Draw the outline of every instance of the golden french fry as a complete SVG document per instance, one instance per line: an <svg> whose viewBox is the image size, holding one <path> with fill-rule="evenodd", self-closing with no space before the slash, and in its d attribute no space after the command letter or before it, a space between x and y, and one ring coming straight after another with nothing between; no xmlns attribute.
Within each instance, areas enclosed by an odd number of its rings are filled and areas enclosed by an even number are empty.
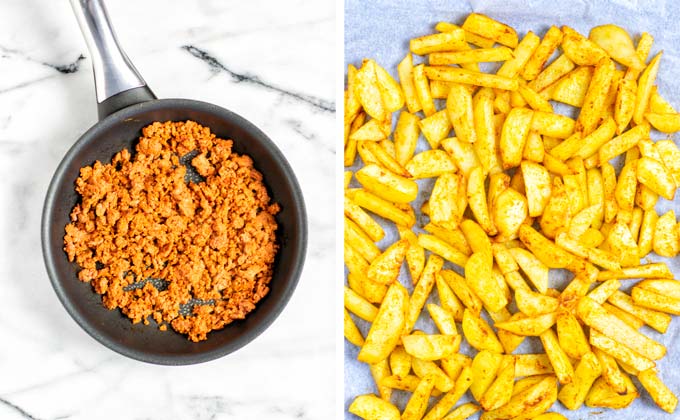
<svg viewBox="0 0 680 420"><path fill-rule="evenodd" d="M345 217L344 228L345 241L347 242L363 256L369 263L379 256L381 252L369 236L357 225L351 220Z"/></svg>
<svg viewBox="0 0 680 420"><path fill-rule="evenodd" d="M373 305L353 290L345 286L344 291L344 306L358 317L370 322L373 322L378 312L378 308Z"/></svg>
<svg viewBox="0 0 680 420"><path fill-rule="evenodd" d="M670 323L671 319L669 315L636 305L630 296L620 291L616 291L607 299L611 304L626 312L627 312L643 321L651 327L662 333L665 333Z"/></svg>
<svg viewBox="0 0 680 420"><path fill-rule="evenodd" d="M635 304L644 308L668 313L676 315L680 315L680 298L676 298L661 294L639 287L633 287L631 295Z"/></svg>
<svg viewBox="0 0 680 420"><path fill-rule="evenodd" d="M407 374L403 375L396 375L395 374L382 378L380 382L380 386L401 390L413 393L422 379L415 375L411 375ZM432 396L437 396L442 392L437 389L432 391ZM401 347L397 347L398 350ZM444 375L443 371L441 375ZM410 364L409 367L410 370Z"/></svg>
<svg viewBox="0 0 680 420"><path fill-rule="evenodd" d="M471 143L476 142L476 136L474 124L472 96L470 92L460 84L455 83L450 86L450 90L447 99L446 111L456 134L461 141Z"/></svg>
<svg viewBox="0 0 680 420"><path fill-rule="evenodd" d="M607 162L611 159L625 152L633 147L642 139L649 138L649 126L644 124L643 125L639 125L623 133L604 144L599 150L599 161L602 163Z"/></svg>
<svg viewBox="0 0 680 420"><path fill-rule="evenodd" d="M521 162L521 169L524 181L528 207L528 215L531 217L536 217L542 214L550 198L551 191L550 176L547 170L542 166L536 163L527 161Z"/></svg>
<svg viewBox="0 0 680 420"><path fill-rule="evenodd" d="M643 335L619 319L615 316L610 314L599 305L587 297L583 297L579 302L577 309L579 318L587 325L591 328L591 344L595 345L593 342L593 330L598 331L607 337L620 343L625 343L625 346L645 357L652 360L657 360L664 356L666 352L665 347L659 343ZM607 350L597 346L607 352Z"/></svg>
<svg viewBox="0 0 680 420"><path fill-rule="evenodd" d="M420 279L414 289L409 301L405 312L406 318L403 327L403 334L407 334L411 332L426 301L436 281L436 277L443 265L443 259L435 255L430 255L424 268Z"/></svg>
<svg viewBox="0 0 680 420"><path fill-rule="evenodd" d="M408 111L412 114L416 113L422 109L417 94L414 82L413 73L413 60L410 51L397 67L397 70Z"/></svg>
<svg viewBox="0 0 680 420"><path fill-rule="evenodd" d="M496 377L491 385L487 389L478 401L485 411L494 410L508 403L512 397L512 392L515 374L515 360L514 356L503 356L498 369Z"/></svg>
<svg viewBox="0 0 680 420"><path fill-rule="evenodd" d="M581 407L593 383L601 374L602 370L597 358L591 351L584 355L577 365L574 374L574 381L562 387L558 395L559 401L566 407L571 410L575 410Z"/></svg>
<svg viewBox="0 0 680 420"><path fill-rule="evenodd" d="M437 112L434 103L428 80L428 76L426 76L424 64L420 64L413 67L413 74L414 86L417 98L425 115L426 116L430 116Z"/></svg>
<svg viewBox="0 0 680 420"><path fill-rule="evenodd" d="M443 418L441 420L464 420L469 418L481 409L481 408L473 403L466 403L457 407Z"/></svg>
<svg viewBox="0 0 680 420"><path fill-rule="evenodd" d="M363 336L350 316L346 308L344 311L344 336L348 341L356 346L363 346L364 342Z"/></svg>
<svg viewBox="0 0 680 420"><path fill-rule="evenodd" d="M656 404L665 411L669 413L673 413L677 407L678 399L668 387L659 378L655 369L649 369L644 371L643 371L638 375L638 379L643 386L649 393Z"/></svg>
<svg viewBox="0 0 680 420"><path fill-rule="evenodd" d="M440 419L453 408L453 407L468 390L473 380L470 366L465 366L462 371L451 390L440 399L432 408L422 420L436 420Z"/></svg>
<svg viewBox="0 0 680 420"><path fill-rule="evenodd" d="M400 414L399 409L390 403L372 394L367 394L358 396L354 399L348 410L349 412L367 420L400 420Z"/></svg>
<svg viewBox="0 0 680 420"><path fill-rule="evenodd" d="M461 68L442 66L428 66L424 68L425 75L430 79L469 85L480 86L513 91L518 89L518 83L516 79L485 73L473 71Z"/></svg>
<svg viewBox="0 0 680 420"><path fill-rule="evenodd" d="M639 282L636 286L636 288L647 290L657 294L666 296L670 298L676 299L680 299L680 282L675 280L665 279L656 279L652 280L646 280Z"/></svg>
<svg viewBox="0 0 680 420"><path fill-rule="evenodd" d="M569 312L565 311L558 313L556 320L557 334L560 345L566 354L573 359L580 359L591 350L584 332L576 317Z"/></svg>
<svg viewBox="0 0 680 420"><path fill-rule="evenodd" d="M474 315L470 310L466 309L464 313L462 325L463 333L470 346L480 351L483 350L488 350L495 353L503 353L504 350L496 335L486 321L479 317Z"/></svg>
<svg viewBox="0 0 680 420"><path fill-rule="evenodd" d="M461 29L455 29L450 31L428 35L416 38L410 40L410 49L413 54L424 55L440 51L460 51L466 49L467 45L465 41L465 32Z"/></svg>
<svg viewBox="0 0 680 420"><path fill-rule="evenodd" d="M615 109L614 116L617 126L617 133L621 134L629 124L633 116L635 105L637 85L635 80L627 79L619 80L617 97L615 103Z"/></svg>
<svg viewBox="0 0 680 420"><path fill-rule="evenodd" d="M468 257L453 246L441 239L433 235L421 234L418 237L418 244L425 249L430 251L459 266L464 267L468 260Z"/></svg>
<svg viewBox="0 0 680 420"><path fill-rule="evenodd" d="M376 363L386 359L399 342L406 321L405 317L408 305L408 293L405 288L398 283L395 283L390 286L368 333L365 342L357 356L358 360L368 363Z"/></svg>
<svg viewBox="0 0 680 420"><path fill-rule="evenodd" d="M433 375L435 378L435 388L442 392L449 392L454 386L454 382L434 361L426 361L415 358L412 358L412 367L414 372L418 377L422 378L428 375Z"/></svg>
<svg viewBox="0 0 680 420"><path fill-rule="evenodd" d="M563 139L567 138L573 134L575 125L575 121L568 117L562 115L540 111L534 111L533 118L531 122L531 129L536 131L541 135L559 138Z"/></svg>
<svg viewBox="0 0 680 420"><path fill-rule="evenodd" d="M414 216L402 210L393 204L366 191L360 190L354 196L353 201L359 206L393 222L399 225L410 227L415 224L415 220Z"/></svg>
<svg viewBox="0 0 680 420"><path fill-rule="evenodd" d="M466 239L466 242L470 245L472 252L481 253L489 257L489 263L492 264L492 254L491 241L480 225L469 219L467 219L462 222L460 227Z"/></svg>
<svg viewBox="0 0 680 420"><path fill-rule="evenodd" d="M415 182L407 178L397 175L385 170L374 164L369 164L356 172L356 178L366 190L386 200L396 203L407 203L412 201L416 198L418 191L418 187Z"/></svg>
<svg viewBox="0 0 680 420"><path fill-rule="evenodd" d="M514 78L522 71L526 64L540 44L540 38L530 31L529 31L519 43L513 52L514 57L504 63L497 72L497 75L505 77Z"/></svg>
<svg viewBox="0 0 680 420"><path fill-rule="evenodd" d="M664 165L671 173L677 185L680 185L680 151L673 141L674 140L661 140L654 143L654 145L662 159Z"/></svg>
<svg viewBox="0 0 680 420"><path fill-rule="evenodd" d="M465 278L450 270L441 270L440 274L442 277L448 284L452 290L469 311L475 316L479 316L482 306L482 301L473 291L468 285Z"/></svg>
<svg viewBox="0 0 680 420"><path fill-rule="evenodd" d="M664 279L673 278L673 275L668 267L665 263L651 263L634 267L625 267L621 269L622 270L617 272L609 271L600 271L597 277L598 281L613 279L647 278L659 278Z"/></svg>
<svg viewBox="0 0 680 420"><path fill-rule="evenodd" d="M613 61L605 57L598 61L594 70L592 79L588 87L579 116L577 121L575 130L582 133L584 136L593 132L597 125L605 108L605 101L610 88L615 68Z"/></svg>
<svg viewBox="0 0 680 420"><path fill-rule="evenodd" d="M454 335L432 334L427 335L423 334L414 334L412 335L406 335L402 337L402 341L405 351L412 356L422 360L438 360L444 358L449 357L458 351L460 344L460 336Z"/></svg>
<svg viewBox="0 0 680 420"><path fill-rule="evenodd" d="M532 316L528 316L522 319L495 323L495 327L512 332L518 335L527 336L538 336L551 327L556 321L556 313L553 312Z"/></svg>
<svg viewBox="0 0 680 420"><path fill-rule="evenodd" d="M564 54L562 54L542 71L538 74L536 78L531 81L528 86L541 93L545 92L547 93L549 87L573 70L576 65ZM548 99L551 95L549 93Z"/></svg>
<svg viewBox="0 0 680 420"><path fill-rule="evenodd" d="M455 336L458 335L457 329L455 323L456 320L452 312L444 307L441 307L434 304L427 304L426 307L434 323L442 334ZM437 281L438 293L440 289L440 283L441 277L437 277ZM462 310L460 320L462 322ZM447 285L450 294L452 293ZM445 306L443 302L441 306Z"/></svg>
<svg viewBox="0 0 680 420"><path fill-rule="evenodd" d="M537 289L540 293L545 294L547 290L549 269L539 258L526 250L519 248L512 248L508 250L518 265L527 276L531 282Z"/></svg>
<svg viewBox="0 0 680 420"><path fill-rule="evenodd" d="M431 53L428 58L430 65L443 65L468 63L487 62L505 61L510 59L513 57L512 50L506 47L499 47L495 48L488 48L472 49L454 52L439 52Z"/></svg>
<svg viewBox="0 0 680 420"><path fill-rule="evenodd" d="M552 329L548 329L540 335L543 346L558 379L561 384L567 384L573 382L574 371L568 357L560 345L556 336Z"/></svg>
<svg viewBox="0 0 680 420"><path fill-rule="evenodd" d="M636 98L635 109L633 115L633 121L637 124L642 124L644 120L644 115L647 110L651 93L652 87L653 86L657 75L662 52L659 52L649 63L640 76L638 82L638 86Z"/></svg>
<svg viewBox="0 0 680 420"><path fill-rule="evenodd" d="M426 375L421 380L411 396L405 408L401 418L403 420L420 420L425 413L427 408L430 396L434 387L435 377L431 375Z"/></svg>
<svg viewBox="0 0 680 420"><path fill-rule="evenodd" d="M385 401L390 402L391 397L392 393L392 388L381 385L382 379L391 375L389 364L387 359L386 359L374 364L369 364L369 369L373 378L375 384L381 398Z"/></svg>
<svg viewBox="0 0 680 420"><path fill-rule="evenodd" d="M559 28L553 26L547 31L539 45L529 60L526 64L522 73L523 78L528 81L535 79L547 61L552 55L562 41L562 33Z"/></svg>
<svg viewBox="0 0 680 420"><path fill-rule="evenodd" d="M445 311L450 314L455 320L462 321L464 306L456 296L442 277L439 274L436 279L436 285L440 301ZM455 333L450 333L444 332L444 334L453 334Z"/></svg>
<svg viewBox="0 0 680 420"><path fill-rule="evenodd" d="M575 257L557 246L551 241L527 224L522 224L519 229L519 238L533 254L544 264L549 268L563 268L571 266L574 263Z"/></svg>
<svg viewBox="0 0 680 420"><path fill-rule="evenodd" d="M443 150L428 150L414 155L412 159L406 164L405 168L411 175L413 179L436 177L449 172L456 172L457 168L447 152Z"/></svg>

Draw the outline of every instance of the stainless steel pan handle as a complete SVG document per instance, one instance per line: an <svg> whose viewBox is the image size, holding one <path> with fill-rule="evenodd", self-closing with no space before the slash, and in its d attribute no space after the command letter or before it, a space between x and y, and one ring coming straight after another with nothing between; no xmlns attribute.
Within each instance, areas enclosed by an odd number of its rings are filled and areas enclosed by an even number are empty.
<svg viewBox="0 0 680 420"><path fill-rule="evenodd" d="M132 104L155 99L155 96L147 86L144 80L121 48L112 27L103 0L71 0L71 4L90 52L94 72L96 95L101 119L116 111Z"/></svg>

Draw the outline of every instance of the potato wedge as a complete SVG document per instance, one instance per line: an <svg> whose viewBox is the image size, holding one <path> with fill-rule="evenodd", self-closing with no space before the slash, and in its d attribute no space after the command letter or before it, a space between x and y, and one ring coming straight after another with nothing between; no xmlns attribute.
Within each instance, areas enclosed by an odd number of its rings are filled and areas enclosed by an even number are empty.
<svg viewBox="0 0 680 420"><path fill-rule="evenodd" d="M468 390L473 381L471 367L465 366L462 371L451 390L444 395L432 408L422 420L436 420L440 419L454 407L454 406Z"/></svg>
<svg viewBox="0 0 680 420"><path fill-rule="evenodd" d="M514 383L515 371L515 357L507 355L502 357L502 360L499 366L495 380L487 389L478 401L485 411L493 410L501 407L509 402L512 396L512 391Z"/></svg>
<svg viewBox="0 0 680 420"><path fill-rule="evenodd" d="M435 379L434 375L425 375L422 379L412 394L402 414L401 419L404 420L420 420L426 411L432 391L434 387Z"/></svg>
<svg viewBox="0 0 680 420"><path fill-rule="evenodd" d="M438 149L441 141L442 140L447 137L452 128L451 121L446 111L442 110L431 115L419 121L420 132L422 132L432 149Z"/></svg>
<svg viewBox="0 0 680 420"><path fill-rule="evenodd" d="M495 199L491 208L491 217L498 231L497 240L505 241L517 238L517 233L521 225L526 221L528 214L528 204L524 195L511 188L507 188L500 193Z"/></svg>
<svg viewBox="0 0 680 420"><path fill-rule="evenodd" d="M397 224L409 227L413 226L415 223L415 217L396 206L392 203L363 190L360 190L354 195L353 200L357 205Z"/></svg>
<svg viewBox="0 0 680 420"><path fill-rule="evenodd" d="M494 41L511 48L515 48L518 43L518 39L517 34L514 29L485 15L475 13L471 13L466 19L462 26L464 30Z"/></svg>
<svg viewBox="0 0 680 420"><path fill-rule="evenodd" d="M513 52L514 57L503 64L497 72L497 75L505 77L514 78L521 72L526 64L540 44L540 38L529 30L527 33L519 43Z"/></svg>
<svg viewBox="0 0 680 420"><path fill-rule="evenodd" d="M386 359L399 342L406 321L405 317L408 304L408 293L405 288L398 283L394 283L389 288L367 335L365 341L357 357L361 361L367 363L376 363Z"/></svg>
<svg viewBox="0 0 680 420"><path fill-rule="evenodd" d="M566 407L571 410L575 410L581 407L593 383L601 374L602 370L596 356L591 352L584 355L577 365L574 375L574 381L562 387L558 395L559 401Z"/></svg>
<svg viewBox="0 0 680 420"><path fill-rule="evenodd" d="M472 395L478 402L482 397L494 381L501 365L504 360L504 356L498 353L492 352L488 350L483 350L476 354L472 361L471 368L471 372L473 380L470 389Z"/></svg>
<svg viewBox="0 0 680 420"><path fill-rule="evenodd" d="M350 405L348 409L349 412L367 420L400 420L400 414L399 409L390 403L372 394L363 395L357 396Z"/></svg>
<svg viewBox="0 0 680 420"><path fill-rule="evenodd" d="M533 112L525 108L514 108L508 115L503 126L500 142L501 157L504 169L508 169L514 167L519 166L521 162L524 146L530 129L533 116Z"/></svg>
<svg viewBox="0 0 680 420"><path fill-rule="evenodd" d="M459 84L455 83L450 86L450 90L446 102L446 112L458 138L463 142L472 143L476 143L476 134L474 124L472 96L470 91Z"/></svg>
<svg viewBox="0 0 680 420"><path fill-rule="evenodd" d="M579 108L583 106L587 91L592 79L594 71L593 67L587 66L585 67L578 67L556 82L551 91L551 99Z"/></svg>
<svg viewBox="0 0 680 420"><path fill-rule="evenodd" d="M450 287L452 290L465 306L474 316L479 316L482 308L482 301L468 285L465 278L450 270L441 270L440 274Z"/></svg>
<svg viewBox="0 0 680 420"><path fill-rule="evenodd" d="M566 354L573 359L580 359L591 350L582 327L574 315L566 311L561 311L557 316L556 321L557 325L557 334L560 345Z"/></svg>
<svg viewBox="0 0 680 420"><path fill-rule="evenodd" d="M518 265L527 276L531 282L541 294L545 294L547 290L548 282L549 267L542 263L539 258L526 250L519 248L512 248L508 250Z"/></svg>
<svg viewBox="0 0 680 420"><path fill-rule="evenodd" d="M444 310L453 317L456 321L462 321L464 306L456 296L443 278L438 274L436 280L436 285L440 301ZM443 334L451 334L456 335L453 333L446 333ZM455 322L453 326L455 329Z"/></svg>
<svg viewBox="0 0 680 420"><path fill-rule="evenodd" d="M466 339L471 346L479 351L484 350L488 350L495 353L503 353L504 350L496 335L487 322L481 318L473 314L470 310L465 309L462 325L463 332Z"/></svg>
<svg viewBox="0 0 680 420"><path fill-rule="evenodd" d="M433 334L426 335L424 334L414 334L412 335L406 335L402 337L402 341L405 351L412 356L422 360L439 360L443 358L449 357L458 351L460 344L460 336L455 335Z"/></svg>
<svg viewBox="0 0 680 420"><path fill-rule="evenodd" d="M365 189L381 198L394 203L407 203L412 201L416 198L418 191L418 187L415 182L407 178L392 173L383 169L379 166L374 164L368 164L356 172L356 177Z"/></svg>
<svg viewBox="0 0 680 420"><path fill-rule="evenodd" d="M573 367L568 357L560 345L556 336L552 329L548 329L540 335L541 341L557 377L562 385L572 383L574 374Z"/></svg>
<svg viewBox="0 0 680 420"><path fill-rule="evenodd" d="M639 395L635 386L627 375L622 373L625 383L625 390L621 393L607 383L604 377L598 378L593 385L586 398L585 403L587 407L604 407L616 409L624 408L630 405Z"/></svg>
<svg viewBox="0 0 680 420"><path fill-rule="evenodd" d="M399 84L385 69L376 63L374 65L378 86L382 97L386 112L391 113L401 109L404 104L404 95Z"/></svg>
<svg viewBox="0 0 680 420"><path fill-rule="evenodd" d="M563 37L561 46L565 54L575 63L582 66L590 66L595 65L603 58L607 57L606 51L571 28L567 26L562 26Z"/></svg>
<svg viewBox="0 0 680 420"><path fill-rule="evenodd" d="M673 200L675 195L676 185L675 181L669 172L661 162L644 156L638 160L636 173L638 181L646 186L651 190L660 195L668 200Z"/></svg>
<svg viewBox="0 0 680 420"><path fill-rule="evenodd" d="M612 81L614 75L615 67L614 63L610 59L605 57L598 61L595 67L592 78L587 90L580 113L574 130L581 133L585 136L594 131L605 109L605 103Z"/></svg>
<svg viewBox="0 0 680 420"><path fill-rule="evenodd" d="M511 400L506 404L499 408L483 413L480 420L505 419L516 418L521 415L525 416L543 402L546 401L550 403L548 407L554 402L553 394L556 399L557 389L557 379L551 375L544 378L532 386L512 396ZM542 413L532 413L530 414L537 415Z"/></svg>
<svg viewBox="0 0 680 420"><path fill-rule="evenodd" d="M414 66L412 71L413 75L414 86L417 98L426 117L432 115L437 112L434 103L429 84L428 77L425 72L425 68L424 63Z"/></svg>
<svg viewBox="0 0 680 420"><path fill-rule="evenodd" d="M406 164L405 168L411 175L413 179L418 179L436 177L449 172L456 172L457 169L454 163L448 154L443 150L427 150L414 155L410 161Z"/></svg>
<svg viewBox="0 0 680 420"><path fill-rule="evenodd" d="M644 64L637 54L632 40L626 31L620 27L612 24L608 24L595 27L591 29L589 39L607 52L612 59L627 67L631 67L635 69L640 69L644 67Z"/></svg>
<svg viewBox="0 0 680 420"><path fill-rule="evenodd" d="M344 311L344 336L348 341L356 346L361 347L364 343L364 338L349 314L346 308Z"/></svg>
<svg viewBox="0 0 680 420"><path fill-rule="evenodd" d="M415 287L407 305L405 312L406 317L403 326L403 334L409 334L413 328L431 291L435 284L437 275L443 266L443 259L435 255L430 255L424 268L420 279Z"/></svg>
<svg viewBox="0 0 680 420"><path fill-rule="evenodd" d="M400 377L404 377L408 375L411 370L411 356L404 350L403 346L397 346L392 352L389 357L389 363L391 374ZM381 384L385 382L384 377L381 381Z"/></svg>
<svg viewBox="0 0 680 420"><path fill-rule="evenodd" d="M428 35L416 38L410 40L410 49L412 53L419 55L424 55L440 51L459 51L464 50L468 47L465 41L465 34L463 30L459 28L450 31Z"/></svg>
<svg viewBox="0 0 680 420"><path fill-rule="evenodd" d="M556 313L554 312L547 313L533 316L528 316L522 319L495 323L495 327L501 329L512 332L515 334L525 336L538 336L551 327L556 321Z"/></svg>
<svg viewBox="0 0 680 420"><path fill-rule="evenodd" d="M543 314L555 312L557 310L559 302L556 298L538 293L525 289L517 289L515 292L515 302L519 310L526 315L531 317Z"/></svg>
<svg viewBox="0 0 680 420"><path fill-rule="evenodd" d="M358 71L355 77L354 90L354 94L357 98L363 109L367 114L378 121L385 121L387 113L379 85L376 73L376 63L372 60L367 60Z"/></svg>
<svg viewBox="0 0 680 420"><path fill-rule="evenodd" d="M517 80L506 77L485 73L473 71L461 68L442 66L427 66L424 70L426 76L430 79L469 85L487 87L512 91L517 90L519 85Z"/></svg>
<svg viewBox="0 0 680 420"><path fill-rule="evenodd" d="M652 241L652 245L654 252L661 256L670 257L676 256L680 250L680 245L678 242L678 232L675 227L676 221L674 210L671 209L656 220L654 235Z"/></svg>
<svg viewBox="0 0 680 420"><path fill-rule="evenodd" d="M475 252L470 257L465 266L465 279L467 284L490 310L493 311L498 311L507 305L508 302L505 296L499 288L492 274L492 257L483 252Z"/></svg>
<svg viewBox="0 0 680 420"><path fill-rule="evenodd" d="M399 240L393 244L380 255L371 262L367 272L367 277L372 281L382 284L388 285L394 283L397 279L402 264L408 250L409 244L408 240Z"/></svg>

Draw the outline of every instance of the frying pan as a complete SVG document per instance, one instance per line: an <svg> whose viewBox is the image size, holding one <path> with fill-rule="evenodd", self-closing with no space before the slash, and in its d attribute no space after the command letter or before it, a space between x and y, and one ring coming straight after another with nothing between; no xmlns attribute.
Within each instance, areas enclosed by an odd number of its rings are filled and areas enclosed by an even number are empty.
<svg viewBox="0 0 680 420"><path fill-rule="evenodd" d="M41 238L45 265L55 292L69 314L88 334L112 350L134 359L157 364L178 365L198 363L221 357L238 349L250 342L271 324L287 303L297 284L304 262L307 239L306 212L302 194L293 171L281 152L265 134L247 120L228 110L209 103L184 99L157 99L119 46L102 0L70 0L92 56L99 121L79 138L59 164L49 186L42 215ZM101 304L101 296L95 293L90 284L77 280L78 266L68 260L63 248L64 227L69 223L69 212L79 201L74 185L81 168L97 161L110 162L113 155L124 148L133 151L143 127L155 121L179 121L192 120L210 128L218 137L234 140L234 152L251 156L257 169L261 172L273 202L280 203L281 211L276 217L278 225L277 238L280 248L275 260L269 293L244 320L233 322L221 330L211 332L206 340L196 343L172 331L160 331L153 325L134 324L117 310L109 311Z"/></svg>

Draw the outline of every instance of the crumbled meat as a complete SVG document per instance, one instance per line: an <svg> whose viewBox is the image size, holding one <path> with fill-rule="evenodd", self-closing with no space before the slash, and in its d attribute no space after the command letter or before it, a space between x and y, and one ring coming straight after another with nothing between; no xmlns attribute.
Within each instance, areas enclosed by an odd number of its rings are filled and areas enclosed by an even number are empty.
<svg viewBox="0 0 680 420"><path fill-rule="evenodd" d="M110 164L95 163L81 169L75 186L82 199L71 211L71 223L65 227L64 249L70 261L75 261L81 268L78 279L91 284L96 293L101 294L104 306L110 309L118 308L135 323L149 323L149 316L161 324L160 329L165 330L167 324L193 341L205 340L210 331L222 328L234 320L243 319L268 292L274 259L277 252L275 215L279 210L278 204L272 204L259 172L254 168L252 158L232 153L232 141L217 138L209 129L191 121L183 122L156 122L143 129L134 158L127 149L117 153ZM186 169L178 159L193 150L199 151L190 163L205 180L194 184L185 182ZM190 316L180 315L180 307L193 299L215 303L194 305ZM145 279L164 279L168 286L162 290L147 282L142 287L135 284Z"/></svg>

